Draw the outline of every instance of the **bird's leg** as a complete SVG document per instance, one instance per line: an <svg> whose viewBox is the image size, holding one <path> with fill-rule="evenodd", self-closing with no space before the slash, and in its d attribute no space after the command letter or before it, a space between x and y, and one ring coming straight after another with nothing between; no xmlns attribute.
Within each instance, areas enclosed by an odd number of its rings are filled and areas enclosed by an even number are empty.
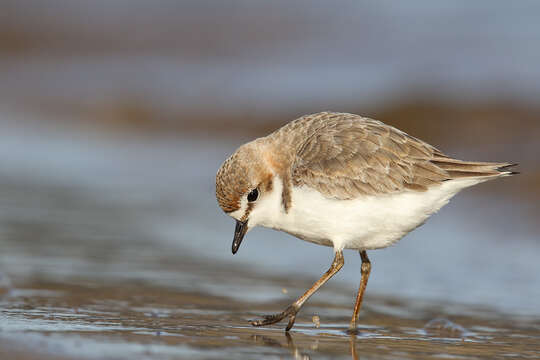
<svg viewBox="0 0 540 360"><path fill-rule="evenodd" d="M297 313L308 298L312 295L325 283L343 267L344 263L344 259L342 251L336 251L334 259L329 269L318 281L299 298L289 306L281 313L270 315L266 315L263 319L251 321L252 326L262 326L277 323L289 315L289 322L285 330L289 331L294 324Z"/></svg>
<svg viewBox="0 0 540 360"><path fill-rule="evenodd" d="M363 297L367 284L371 269L371 263L369 259L365 250L360 250L360 254L362 262L361 267L361 279L359 288L352 317L349 328L349 332L356 333L356 322L358 318L358 314L361 306Z"/></svg>

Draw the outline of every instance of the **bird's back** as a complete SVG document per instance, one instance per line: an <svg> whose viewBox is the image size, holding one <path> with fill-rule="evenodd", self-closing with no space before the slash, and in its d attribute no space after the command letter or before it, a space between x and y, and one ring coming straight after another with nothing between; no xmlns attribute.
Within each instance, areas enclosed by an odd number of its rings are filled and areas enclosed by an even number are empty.
<svg viewBox="0 0 540 360"><path fill-rule="evenodd" d="M289 123L268 136L274 142L279 144L281 151L290 154L290 181L296 186L305 185L315 189L330 198L343 199L351 199L365 195L377 195L410 191L426 191L429 187L441 185L444 181L473 177L493 178L513 173L507 169L513 164L505 163L473 162L453 159L436 148L393 127L378 121L352 114L324 112L304 116Z"/></svg>

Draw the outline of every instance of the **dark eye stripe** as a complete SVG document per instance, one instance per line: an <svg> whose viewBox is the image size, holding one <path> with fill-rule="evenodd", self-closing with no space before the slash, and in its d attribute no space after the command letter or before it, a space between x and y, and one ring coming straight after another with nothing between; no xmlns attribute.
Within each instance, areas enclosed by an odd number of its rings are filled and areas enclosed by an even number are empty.
<svg viewBox="0 0 540 360"><path fill-rule="evenodd" d="M253 202L257 200L259 194L258 189L254 189L248 194L247 198L248 202Z"/></svg>

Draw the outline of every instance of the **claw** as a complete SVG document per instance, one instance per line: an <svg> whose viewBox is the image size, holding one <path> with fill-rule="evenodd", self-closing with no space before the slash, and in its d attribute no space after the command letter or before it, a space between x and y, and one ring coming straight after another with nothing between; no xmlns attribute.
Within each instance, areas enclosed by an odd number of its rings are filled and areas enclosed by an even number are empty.
<svg viewBox="0 0 540 360"><path fill-rule="evenodd" d="M291 329L294 324L296 316L295 314L291 314L289 320L288 324L285 330L287 332Z"/></svg>
<svg viewBox="0 0 540 360"><path fill-rule="evenodd" d="M287 326L286 331L290 330L294 324L296 316L298 310L292 305L283 311L283 312L271 315L263 315L263 319L250 321L252 326L262 326L274 324L281 321L286 317L289 316L289 321Z"/></svg>

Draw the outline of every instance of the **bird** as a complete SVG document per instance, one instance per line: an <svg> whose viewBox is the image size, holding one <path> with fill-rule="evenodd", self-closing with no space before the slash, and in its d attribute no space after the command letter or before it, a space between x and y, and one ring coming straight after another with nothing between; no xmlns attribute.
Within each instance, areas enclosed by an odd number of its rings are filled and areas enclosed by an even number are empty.
<svg viewBox="0 0 540 360"><path fill-rule="evenodd" d="M216 199L222 210L236 220L231 253L237 252L247 232L258 225L285 232L305 241L334 248L334 258L329 269L301 296L282 312L251 321L252 326L264 326L277 323L288 317L286 332L293 327L298 311L313 294L344 266L343 250L348 249L358 250L361 260L361 279L348 332L356 333L358 316L371 270L371 264L366 251L385 248L396 243L405 235L423 224L461 190L486 181L516 174L513 163L465 161L452 158L433 146L383 122L353 114L334 112L320 112L295 119L265 137L258 138L241 146L223 162L216 174Z"/></svg>

